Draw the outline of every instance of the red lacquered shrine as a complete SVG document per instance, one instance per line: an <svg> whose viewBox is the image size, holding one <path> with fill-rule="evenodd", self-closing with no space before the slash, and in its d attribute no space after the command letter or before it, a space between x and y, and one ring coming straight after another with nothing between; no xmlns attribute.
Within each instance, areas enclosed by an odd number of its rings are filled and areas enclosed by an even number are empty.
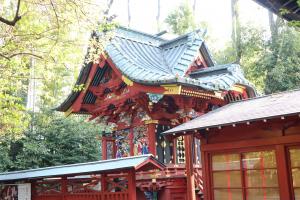
<svg viewBox="0 0 300 200"><path fill-rule="evenodd" d="M204 192L204 199L209 200L300 200L300 90L294 91L284 92L231 103L214 111L183 124L164 133L168 138L178 137L182 135L190 135L201 140L201 147L203 168Z"/></svg>
<svg viewBox="0 0 300 200"><path fill-rule="evenodd" d="M255 96L255 91L245 78L239 64L219 65L215 64L204 42L197 31L190 33L168 41L157 35L152 35L125 28L119 27L115 31L114 37L105 48L105 53L99 56L99 62L86 64L82 69L77 81L76 85L83 85L84 90L71 93L58 109L68 114L90 114L90 120L95 120L111 129L102 134L102 160L132 156L150 153L167 166L162 172L150 170L136 174L136 186L138 193L138 199L152 198L157 195L157 199L190 199L186 188L193 188L192 193L196 193L199 199L203 191L201 165L200 140L193 140L187 137L175 137L170 141L166 141L161 133L173 127L233 101L244 99Z"/></svg>

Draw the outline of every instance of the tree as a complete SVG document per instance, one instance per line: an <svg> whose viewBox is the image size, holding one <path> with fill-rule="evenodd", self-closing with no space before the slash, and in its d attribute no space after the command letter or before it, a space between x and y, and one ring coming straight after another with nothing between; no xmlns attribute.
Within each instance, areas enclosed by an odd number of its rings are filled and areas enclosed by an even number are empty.
<svg viewBox="0 0 300 200"><path fill-rule="evenodd" d="M262 65L264 65L266 69L266 73L265 90L266 93L271 93L293 89L300 87L300 33L293 28L294 27L289 27L282 21L278 28L278 37L275 43L271 42L270 49L264 57Z"/></svg>
<svg viewBox="0 0 300 200"><path fill-rule="evenodd" d="M180 5L179 8L178 8L170 13L167 17L165 21L170 27L173 33L180 35L186 33L195 29L196 28L194 16L188 3L187 2L185 3Z"/></svg>
<svg viewBox="0 0 300 200"><path fill-rule="evenodd" d="M9 20L5 18L0 16L0 22L1 22L7 25L11 26L15 26L17 22L21 19L21 15L20 17L19 12L20 8L21 0L18 0L17 3L14 16L12 20Z"/></svg>
<svg viewBox="0 0 300 200"><path fill-rule="evenodd" d="M300 33L292 27L287 26L287 23L279 19L277 19L271 27L273 31L270 38L265 38L266 30L249 24L246 26L241 26L241 56L240 63L244 71L247 78L255 85L259 92L267 94L282 91L298 88L300 87ZM225 49L214 53L216 59L219 64L223 64L233 62L235 62L235 51L230 43L229 43Z"/></svg>
<svg viewBox="0 0 300 200"><path fill-rule="evenodd" d="M0 158L2 161L0 165L0 169L5 170L16 170L50 166L85 162L99 160L101 156L100 149L100 143L99 139L101 135L101 127L94 123L88 122L84 122L84 118L76 116L72 116L65 118L62 114L51 111L38 114L33 119L34 130L27 130L24 137L14 141L8 140L0 144L1 153L0 154Z"/></svg>
<svg viewBox="0 0 300 200"><path fill-rule="evenodd" d="M1 19L10 19L17 7L18 21L12 25L0 21L0 88L0 137L6 135L10 134L13 138L22 136L22 132L27 128L30 120L25 107L27 99L28 84L32 78L38 82L36 90L39 91L41 98L37 103L40 108L53 108L67 93L63 91L69 91L82 65L82 61L85 53L85 46L88 42L88 35L93 30L95 31L111 21L112 16L108 16L109 10L113 0L109 0L107 8L93 3L93 1L51 0L44 1L40 0L16 1L11 1L0 0L0 5L3 6L3 12L0 13ZM30 72L34 67L35 77L30 76ZM97 40L99 44L103 40Z"/></svg>

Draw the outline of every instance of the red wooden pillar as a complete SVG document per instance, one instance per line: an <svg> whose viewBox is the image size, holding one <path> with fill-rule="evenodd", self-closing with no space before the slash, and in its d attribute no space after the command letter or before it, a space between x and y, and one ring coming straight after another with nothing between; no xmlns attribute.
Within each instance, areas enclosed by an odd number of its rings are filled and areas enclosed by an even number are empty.
<svg viewBox="0 0 300 200"><path fill-rule="evenodd" d="M204 195L204 199L206 200L210 200L212 198L211 195L212 192L210 180L211 177L210 176L211 172L210 167L210 159L209 154L201 149L201 153L202 167L202 175L203 181ZM204 141L203 143L200 144L204 144ZM202 145L201 148L203 147ZM201 141L202 143L202 140Z"/></svg>
<svg viewBox="0 0 300 200"><path fill-rule="evenodd" d="M278 173L278 181L280 189L280 199L293 199L292 195L290 182L288 176L289 178L289 174L287 166L288 166L288 160L286 154L285 147L282 145L276 145L276 158Z"/></svg>
<svg viewBox="0 0 300 200"><path fill-rule="evenodd" d="M67 177L62 177L61 180L61 190L62 200L65 200L66 199L67 191L68 193L67 188Z"/></svg>
<svg viewBox="0 0 300 200"><path fill-rule="evenodd" d="M102 150L102 160L106 160L107 158L107 138L103 136L102 137L102 148L101 146Z"/></svg>
<svg viewBox="0 0 300 200"><path fill-rule="evenodd" d="M177 139L173 139L173 164L177 164L177 158L176 160L177 156Z"/></svg>
<svg viewBox="0 0 300 200"><path fill-rule="evenodd" d="M101 174L101 192L103 193L107 191L107 187L106 180L107 174Z"/></svg>
<svg viewBox="0 0 300 200"><path fill-rule="evenodd" d="M36 195L37 197L36 186L36 181L35 180L31 180L30 182L31 186L31 193L32 199L35 199Z"/></svg>
<svg viewBox="0 0 300 200"><path fill-rule="evenodd" d="M185 149L185 159L186 165L187 183L187 200L196 200L195 189L194 171L193 166L193 160L192 145L194 145L193 142L193 135L186 135L185 137L184 135Z"/></svg>
<svg viewBox="0 0 300 200"><path fill-rule="evenodd" d="M156 157L157 153L156 150L156 126L158 122L157 120L148 120L150 121L146 121L147 126L148 124L147 136L148 134L149 148L149 153L150 153Z"/></svg>
<svg viewBox="0 0 300 200"><path fill-rule="evenodd" d="M134 169L130 169L128 172L128 187L129 199L132 200L137 200L136 191L136 186L135 171Z"/></svg>

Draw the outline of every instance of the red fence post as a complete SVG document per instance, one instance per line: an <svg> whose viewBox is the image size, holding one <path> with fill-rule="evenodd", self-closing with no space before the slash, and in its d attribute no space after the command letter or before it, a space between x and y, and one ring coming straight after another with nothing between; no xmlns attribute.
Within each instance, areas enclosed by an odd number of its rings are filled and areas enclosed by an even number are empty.
<svg viewBox="0 0 300 200"><path fill-rule="evenodd" d="M132 169L128 171L128 187L129 199L132 200L136 200L136 186L135 171L136 170Z"/></svg>

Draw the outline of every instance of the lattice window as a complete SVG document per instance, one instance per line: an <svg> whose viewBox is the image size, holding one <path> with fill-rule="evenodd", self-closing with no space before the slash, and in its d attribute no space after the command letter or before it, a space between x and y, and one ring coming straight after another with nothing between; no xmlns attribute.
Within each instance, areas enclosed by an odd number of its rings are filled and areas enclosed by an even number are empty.
<svg viewBox="0 0 300 200"><path fill-rule="evenodd" d="M126 175L122 176L123 175L119 175L117 176L112 176L106 177L107 191L108 192L127 192L128 190L128 180Z"/></svg>
<svg viewBox="0 0 300 200"><path fill-rule="evenodd" d="M35 184L35 190L37 195L50 194L54 194L61 193L61 180L50 180L48 181L40 181Z"/></svg>
<svg viewBox="0 0 300 200"><path fill-rule="evenodd" d="M279 191L277 169L275 151L261 151L259 152L247 152L239 154L217 154L212 156L212 178L214 199L229 199L235 200L243 199L243 195L248 200L265 199L280 200Z"/></svg>
<svg viewBox="0 0 300 200"><path fill-rule="evenodd" d="M101 191L101 178L97 177L92 177L94 178L78 179L69 179L67 183L67 189L68 193L89 193L94 192Z"/></svg>
<svg viewBox="0 0 300 200"><path fill-rule="evenodd" d="M292 176L292 180L293 180L292 184L294 191L294 196L295 200L299 200L300 198L300 155L300 148L292 148L294 149L289 149L290 159L290 163Z"/></svg>
<svg viewBox="0 0 300 200"><path fill-rule="evenodd" d="M185 152L184 141L184 137L180 136L181 137L178 137L176 141L177 155L177 163L180 164L185 163Z"/></svg>

